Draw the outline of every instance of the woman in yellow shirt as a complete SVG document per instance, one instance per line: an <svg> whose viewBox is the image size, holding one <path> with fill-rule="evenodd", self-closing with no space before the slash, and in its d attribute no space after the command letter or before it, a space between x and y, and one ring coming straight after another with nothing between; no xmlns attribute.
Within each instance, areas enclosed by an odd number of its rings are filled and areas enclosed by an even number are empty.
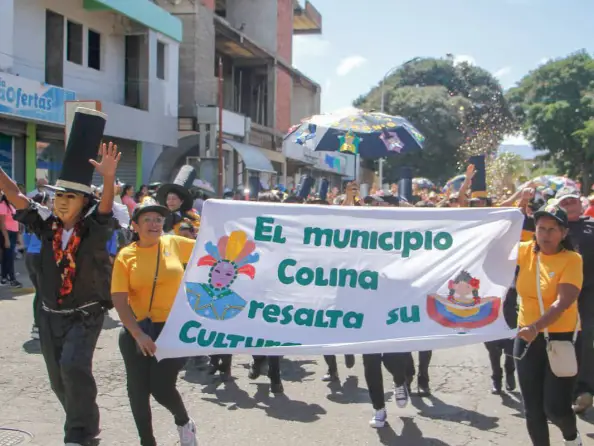
<svg viewBox="0 0 594 446"><path fill-rule="evenodd" d="M184 273L184 265L188 263L196 241L173 235L163 235L163 226L169 213L168 209L153 202L147 202L133 210L132 224L137 241L121 250L114 263L111 288L113 302L124 327L119 336L119 345L126 369L128 396L142 446L157 446L153 433L150 400L150 395L173 414L182 446L198 446L195 422L189 416L176 386L177 377L186 362L182 359L166 359L159 362L154 358L156 347L154 341L162 330L173 304Z"/></svg>
<svg viewBox="0 0 594 446"><path fill-rule="evenodd" d="M533 241L520 243L518 258L519 272L515 283L520 300L518 319L519 332L514 344L514 353L521 392L523 397L527 427L534 446L550 446L547 419L562 431L566 446L582 446L576 423L576 417L572 409L573 393L576 377L558 377L551 370L547 353L547 333L550 340L574 340L574 333L579 328L577 300L583 282L582 258L572 247L568 235L567 213L557 205L547 205L534 213L535 227L535 237ZM544 313L540 308L537 286L538 274Z"/></svg>

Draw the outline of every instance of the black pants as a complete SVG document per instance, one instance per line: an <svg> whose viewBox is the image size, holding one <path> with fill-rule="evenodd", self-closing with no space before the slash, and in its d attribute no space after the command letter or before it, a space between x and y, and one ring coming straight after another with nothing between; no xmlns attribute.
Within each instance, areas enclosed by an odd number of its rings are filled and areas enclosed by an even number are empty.
<svg viewBox="0 0 594 446"><path fill-rule="evenodd" d="M363 361L365 378L372 404L375 410L379 410L385 407L384 390L382 368L382 363L392 376L396 386L401 386L405 384L406 376L407 353L385 353L383 354L363 354Z"/></svg>
<svg viewBox="0 0 594 446"><path fill-rule="evenodd" d="M226 355L210 355L210 365L217 368L220 372L227 373L231 374L232 355L224 354Z"/></svg>
<svg viewBox="0 0 594 446"><path fill-rule="evenodd" d="M32 253L34 254L27 253L25 260L25 262L29 277L36 291L34 296L33 303L33 310L34 324L38 327L38 313L40 309L39 300L38 298L39 294L37 292L39 281L39 276L41 269L41 255L38 253Z"/></svg>
<svg viewBox="0 0 594 446"><path fill-rule="evenodd" d="M336 356L334 355L324 355L324 359L328 367L328 373L332 375L337 375L338 373L337 363ZM352 357L354 362L354 355L345 355L345 359L348 357Z"/></svg>
<svg viewBox="0 0 594 446"><path fill-rule="evenodd" d="M94 312L89 311L88 317L78 313L71 315L54 314L41 310L38 315L41 350L45 361L51 386L63 407L66 414L64 443L84 443L96 437L99 433L99 409L96 402L97 392L97 387L92 371L93 356L98 338L102 328L104 317L104 311L97 306Z"/></svg>
<svg viewBox="0 0 594 446"><path fill-rule="evenodd" d="M429 375L428 371L430 363L432 356L432 351L419 351L418 354L418 384L421 386L429 386ZM415 369L413 356L412 352L407 354L406 376L408 382L412 382L415 375Z"/></svg>
<svg viewBox="0 0 594 446"><path fill-rule="evenodd" d="M280 368L280 356L264 356L254 355L253 357L254 363L254 367L259 370L267 360L268 362L268 375L270 382L276 384L281 383Z"/></svg>
<svg viewBox="0 0 594 446"><path fill-rule="evenodd" d="M2 253L1 268L1 274L2 278L8 281L12 281L16 280L15 275L14 261L15 253L15 249L17 241L18 236L18 232L8 231L7 230L10 243L10 248L4 248ZM4 237L0 237L2 238L2 243L4 243Z"/></svg>
<svg viewBox="0 0 594 446"><path fill-rule="evenodd" d="M579 370L575 392L574 396L576 397L584 393L589 393L594 395L594 321L589 321L582 319L582 330L579 335L576 345Z"/></svg>
<svg viewBox="0 0 594 446"><path fill-rule="evenodd" d="M515 372L515 366L513 356L512 358L514 342L512 339L503 339L485 343L485 347L487 348L491 365L493 382L501 384L503 377L503 371L501 365L501 356L505 354L504 363L505 375L513 375Z"/></svg>
<svg viewBox="0 0 594 446"><path fill-rule="evenodd" d="M171 412L174 417L174 421L177 426L185 426L189 421L189 417L181 396L178 391L176 386L178 375L187 361L183 358L165 359L159 362L153 357L142 355L138 350L136 341L126 329L122 329L119 338L119 345L126 371L128 396L132 412L138 432L141 446L156 446L157 442L153 434L152 415L150 404L150 395L154 397L157 402ZM157 336L165 324L155 324L157 328Z"/></svg>
<svg viewBox="0 0 594 446"><path fill-rule="evenodd" d="M576 417L572 409L573 393L576 378L559 378L552 373L549 364L544 336L540 334L533 342L522 360L516 360L519 383L524 403L525 416L528 432L534 446L550 446L549 433L547 419L556 425L561 431L565 440L573 440L577 437ZM514 357L520 357L527 343L520 338L516 338L514 344ZM567 340L571 339L572 333L551 334L551 339Z"/></svg>

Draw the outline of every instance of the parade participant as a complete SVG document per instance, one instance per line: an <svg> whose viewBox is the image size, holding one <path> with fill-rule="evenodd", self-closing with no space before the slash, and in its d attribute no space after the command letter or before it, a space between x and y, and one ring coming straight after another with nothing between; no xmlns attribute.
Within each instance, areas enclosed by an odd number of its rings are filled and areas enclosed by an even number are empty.
<svg viewBox="0 0 594 446"><path fill-rule="evenodd" d="M270 380L270 391L274 394L280 394L284 393L284 388L281 380L280 367L280 356L273 356L253 355L253 361L250 365L250 369L248 375L250 379L255 380L261 375L266 363L268 363L268 376ZM261 202L276 203L280 203L280 198L273 192L260 192L257 201Z"/></svg>
<svg viewBox="0 0 594 446"><path fill-rule="evenodd" d="M418 351L418 365L417 386L418 394L424 396L429 396L431 393L429 385L429 367L432 356L432 351ZM406 363L406 380L408 393L411 394L411 386L416 373L412 351L407 354Z"/></svg>
<svg viewBox="0 0 594 446"><path fill-rule="evenodd" d="M336 357L335 355L324 355L324 359L328 367L327 373L322 377L322 381L326 382L339 381L338 367ZM311 201L307 204L324 205L330 205L327 200L328 186L329 182L324 178L323 181L327 184L322 183L319 194L319 198ZM344 355L346 369L352 369L355 364L355 356L351 354Z"/></svg>
<svg viewBox="0 0 594 446"><path fill-rule="evenodd" d="M373 354L363 354L363 362L365 378L369 394L374 410L374 415L369 423L372 428L381 428L385 426L387 415L385 404L382 363L392 376L394 384L394 396L396 404L400 409L408 406L409 396L406 383L406 369L408 353L375 353ZM401 197L393 196L380 196L371 194L370 206L397 206L405 200ZM344 206L360 204L362 200L358 200L359 186L355 181L346 185L345 198L342 204ZM412 179L409 179L408 187L412 190ZM405 188L398 187L401 191Z"/></svg>
<svg viewBox="0 0 594 446"><path fill-rule="evenodd" d="M594 277L591 272L594 267L594 221L583 215L583 208L580 201L580 191L572 187L563 187L557 193L554 200L567 212L569 225L569 236L576 251L580 253L583 259L584 282L578 300L578 305L582 328L578 341L579 355L578 353L579 372L575 393L574 412L581 413L592 407L594 391Z"/></svg>
<svg viewBox="0 0 594 446"><path fill-rule="evenodd" d="M566 446L581 446L582 442L576 426L576 416L572 409L573 394L577 372L577 363L574 345L579 327L577 300L583 281L582 258L574 249L568 235L568 214L558 205L547 205L533 215L536 225L535 240L520 243L517 260L519 268L516 284L517 292L521 296L518 317L518 334L514 344L514 354L523 401L528 432L534 446L550 446L547 419L561 430Z"/></svg>
<svg viewBox="0 0 594 446"><path fill-rule="evenodd" d="M5 193L0 198L0 227L2 238L1 275L0 285L8 285L13 288L21 288L22 284L16 280L14 263L16 254L16 247L19 234L19 223L14 219L15 209L8 199Z"/></svg>
<svg viewBox="0 0 594 446"><path fill-rule="evenodd" d="M94 159L103 134L106 116L94 110L77 108L64 157L62 172L55 186L49 186L55 193L54 214L44 207L30 200L20 192L16 184L0 168L0 187L18 210L16 217L41 240L41 268L38 291L42 309L38 314L40 342L51 385L66 413L64 442L68 445L84 445L99 435L99 409L96 402L97 388L92 371L93 355L102 326L106 309L112 306L109 290L110 263L106 245L111 236L113 224L112 211L115 174L120 157L116 146L101 144L99 162ZM97 205L90 186L94 169L103 177L105 194Z"/></svg>
<svg viewBox="0 0 594 446"><path fill-rule="evenodd" d="M196 171L192 166L184 165L181 168L173 182L161 185L158 190L156 196L157 202L169 209L170 214L164 228L165 232L177 235L179 235L180 226L183 221L188 222L193 225L197 232L200 225L200 216L192 209L193 203L193 199L190 190L196 177Z"/></svg>
<svg viewBox="0 0 594 446"><path fill-rule="evenodd" d="M163 235L163 226L169 213L168 209L154 202L146 201L135 209L132 220L136 241L119 252L114 264L111 288L113 301L123 325L119 338L119 345L126 371L128 395L131 408L138 432L141 446L157 446L153 431L150 396L172 413L179 435L181 446L197 446L196 425L189 416L181 396L176 388L177 378L185 363L183 358L165 359L158 362L154 356L156 351L155 341L162 330L175 299L176 294L184 274L184 265L189 262L196 240L173 235Z"/></svg>

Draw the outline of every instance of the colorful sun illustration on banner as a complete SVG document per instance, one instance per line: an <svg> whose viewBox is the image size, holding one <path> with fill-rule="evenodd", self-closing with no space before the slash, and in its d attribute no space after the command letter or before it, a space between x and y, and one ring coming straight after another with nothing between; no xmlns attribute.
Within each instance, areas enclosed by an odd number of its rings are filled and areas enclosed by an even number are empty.
<svg viewBox="0 0 594 446"><path fill-rule="evenodd" d="M199 315L208 319L221 320L230 319L241 313L247 302L230 288L239 275L246 275L252 280L257 272L252 264L259 260L259 254L253 252L256 247L255 243L247 238L246 232L240 231L234 231L228 236L221 237L216 246L211 242L206 243L205 248L208 254L199 259L198 266L210 266L208 283L198 283L186 282L186 292L188 301L193 310Z"/></svg>

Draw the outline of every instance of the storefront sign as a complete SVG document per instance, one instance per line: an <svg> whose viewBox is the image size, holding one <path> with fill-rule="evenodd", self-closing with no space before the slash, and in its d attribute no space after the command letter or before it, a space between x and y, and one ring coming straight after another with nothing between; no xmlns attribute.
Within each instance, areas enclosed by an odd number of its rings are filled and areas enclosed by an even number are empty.
<svg viewBox="0 0 594 446"><path fill-rule="evenodd" d="M432 350L513 337L502 316L503 301L515 269L516 248L524 218L517 209L384 209L357 207L289 205L210 200L204 204L200 231L195 249L166 325L157 342L157 358L188 357L212 353L305 354L370 353Z"/></svg>
<svg viewBox="0 0 594 446"><path fill-rule="evenodd" d="M0 73L0 114L9 115L39 121L63 125L65 120L65 113L64 102L77 99L74 92L50 85L37 82L37 81L4 73Z"/></svg>
<svg viewBox="0 0 594 446"><path fill-rule="evenodd" d="M347 161L345 157L353 155L347 155L334 152L315 151L287 139L283 144L283 153L287 158L297 160L309 164L316 169L341 175L353 175L351 173L346 172Z"/></svg>

